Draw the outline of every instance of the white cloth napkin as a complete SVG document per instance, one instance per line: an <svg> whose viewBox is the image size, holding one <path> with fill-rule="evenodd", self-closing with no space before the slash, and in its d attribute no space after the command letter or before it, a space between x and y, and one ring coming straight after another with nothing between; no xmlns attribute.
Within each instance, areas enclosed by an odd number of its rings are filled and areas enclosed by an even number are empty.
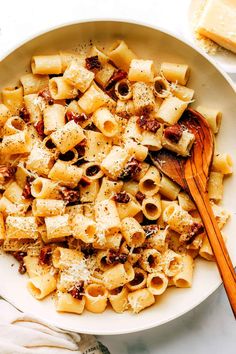
<svg viewBox="0 0 236 354"><path fill-rule="evenodd" d="M73 332L66 332L55 327L46 322L43 322L32 315L24 314L19 311L4 300L0 300L0 353L3 354L82 354L109 354L108 349L98 342L94 336L78 334Z"/></svg>

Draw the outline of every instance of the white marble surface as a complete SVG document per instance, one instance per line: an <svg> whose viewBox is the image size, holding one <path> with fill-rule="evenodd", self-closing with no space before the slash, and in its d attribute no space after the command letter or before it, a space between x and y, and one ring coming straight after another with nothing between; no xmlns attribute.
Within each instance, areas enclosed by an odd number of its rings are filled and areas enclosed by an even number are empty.
<svg viewBox="0 0 236 354"><path fill-rule="evenodd" d="M181 33L181 25L189 0L146 0L142 1L136 0L69 0L65 1L55 0L42 0L38 1L26 0L21 1L15 0L2 0L0 4L0 55L8 51L16 45L19 41L23 41L32 36L51 27L78 20L92 18L111 18L136 20L166 28L176 33ZM129 335L99 337L108 347L112 354L182 354L188 353L195 354L205 354L209 353L220 354L234 354L236 350L236 337L235 322L222 287L221 287L201 305L182 317L158 328Z"/></svg>

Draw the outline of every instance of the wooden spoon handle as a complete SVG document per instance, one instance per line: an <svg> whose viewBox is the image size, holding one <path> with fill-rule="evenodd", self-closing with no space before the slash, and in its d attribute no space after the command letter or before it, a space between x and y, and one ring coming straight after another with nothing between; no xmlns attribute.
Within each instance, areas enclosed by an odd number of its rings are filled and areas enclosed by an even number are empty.
<svg viewBox="0 0 236 354"><path fill-rule="evenodd" d="M199 183L193 179L188 183L191 194L196 204L206 230L208 237L210 243L223 281L226 292L234 314L236 319L236 275L231 260L220 231L213 213L207 193L203 191Z"/></svg>

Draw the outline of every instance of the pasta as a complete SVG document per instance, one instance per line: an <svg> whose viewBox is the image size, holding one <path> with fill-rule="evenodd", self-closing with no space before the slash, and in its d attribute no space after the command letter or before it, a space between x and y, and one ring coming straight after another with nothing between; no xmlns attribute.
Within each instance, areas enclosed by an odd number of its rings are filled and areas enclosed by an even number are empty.
<svg viewBox="0 0 236 354"><path fill-rule="evenodd" d="M172 81L173 82L177 81L178 83L182 85L186 85L187 82L190 74L190 70L188 66L189 65L182 64L178 64L165 62L161 64L161 66L160 71L168 81Z"/></svg>
<svg viewBox="0 0 236 354"><path fill-rule="evenodd" d="M198 255L206 260L214 261L214 256L198 212L189 194L160 171L149 158L149 152L168 149L181 156L189 156L195 137L189 130L182 130L179 139L171 139L170 131L181 125L181 117L193 98L195 91L187 86L190 70L187 64L163 62L157 69L152 58L139 58L124 40L117 40L108 51L92 46L87 53L63 51L49 55L40 54L32 57L31 64L32 72L20 76L20 85L2 89L0 108L0 244L3 251L13 254L20 262L19 273L27 272L29 279L27 289L38 300L42 300L52 293L57 311L81 314L86 310L93 313L103 313L109 304L117 314L128 310L137 313L154 304L159 296L166 292L170 285L179 288L192 287L195 259ZM230 175L233 170L233 161L227 152L217 152L214 157L208 180L208 193L213 212L220 229L225 225L230 215L218 202L223 199L223 183L225 175ZM208 122L215 135L219 130L222 114L215 108L210 109L200 106L199 111Z"/></svg>
<svg viewBox="0 0 236 354"><path fill-rule="evenodd" d="M128 79L131 81L154 82L154 65L152 60L147 60L133 59L130 64L130 66L128 74Z"/></svg>

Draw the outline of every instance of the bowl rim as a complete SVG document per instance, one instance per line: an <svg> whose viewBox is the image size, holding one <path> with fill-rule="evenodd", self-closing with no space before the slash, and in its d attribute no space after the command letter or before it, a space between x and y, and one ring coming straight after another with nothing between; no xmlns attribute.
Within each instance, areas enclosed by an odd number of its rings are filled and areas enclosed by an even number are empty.
<svg viewBox="0 0 236 354"><path fill-rule="evenodd" d="M150 24L144 21L139 21L128 18L110 18L102 17L100 18L88 18L77 21L69 21L59 24L60 25L49 26L45 29L37 31L33 34L27 36L22 40L17 42L17 44L10 46L9 50L3 51L1 49L0 58L0 62L7 58L8 56L27 43L35 40L39 37L51 32L67 27L88 23L111 22L129 24L136 26L140 26L152 29L168 35L174 39L176 39L188 46L206 59L223 77L228 83L236 94L236 85L227 73L209 56L202 50L196 47L182 36L160 26ZM170 316L166 319L158 323L154 323L140 326L131 330L117 330L112 332L97 331L96 333L89 331L82 331L81 333L101 335L116 335L134 333L154 328L169 322L182 316L192 310L203 302L221 286L223 280L219 279L213 288L211 288L204 297L197 301L190 307L186 310L184 310L176 315ZM10 301L0 293L0 296L21 311L14 301ZM69 326L66 326L66 330L74 332L75 330ZM58 328L58 325L52 320L50 324ZM46 323L47 321L40 316L36 316L41 319Z"/></svg>
<svg viewBox="0 0 236 354"><path fill-rule="evenodd" d="M8 50L4 51L1 50L0 57L0 62L4 60L9 55L18 49L25 44L33 40L35 40L39 37L53 31L58 30L62 28L85 23L109 22L124 23L129 24L146 27L152 29L159 31L172 37L187 45L204 57L208 61L216 68L227 81L236 93L236 86L234 82L228 74L221 68L219 64L200 48L196 47L195 45L185 38L179 34L175 34L174 31L168 30L160 26L154 25L144 21L140 21L129 18L120 18L104 17L99 18L86 18L82 20L76 21L68 21L58 25L49 26L45 29L37 31L33 34L27 36L16 44L11 46Z"/></svg>

